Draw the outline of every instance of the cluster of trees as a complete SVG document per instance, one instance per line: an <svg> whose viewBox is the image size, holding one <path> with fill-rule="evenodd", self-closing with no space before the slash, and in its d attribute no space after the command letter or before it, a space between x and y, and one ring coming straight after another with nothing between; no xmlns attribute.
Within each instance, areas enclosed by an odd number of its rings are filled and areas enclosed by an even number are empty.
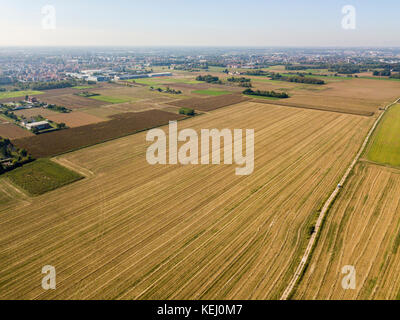
<svg viewBox="0 0 400 320"><path fill-rule="evenodd" d="M165 90L161 88L155 88L151 86L150 89L150 90L154 91L163 92L161 93L177 94L182 94L182 91L180 90L170 89L172 88L167 87Z"/></svg>
<svg viewBox="0 0 400 320"><path fill-rule="evenodd" d="M271 75L271 80L275 80L291 82L300 83L311 84L324 85L325 83L326 82L318 78L306 77L302 75L292 76L284 76L278 73L275 74Z"/></svg>
<svg viewBox="0 0 400 320"><path fill-rule="evenodd" d="M368 68L366 66L350 64L340 64L338 65L334 65L330 66L329 71L338 73L343 74L352 74L357 73L364 72L368 71Z"/></svg>
<svg viewBox="0 0 400 320"><path fill-rule="evenodd" d="M222 84L222 82L219 78L219 77L214 76L210 75L206 75L204 76L200 75L195 79L198 81L205 81L203 82L218 84Z"/></svg>
<svg viewBox="0 0 400 320"><path fill-rule="evenodd" d="M239 83L239 86L244 87L248 87L248 88L252 87L251 80L250 78L240 77L236 78L232 76L232 77L227 79L228 82Z"/></svg>
<svg viewBox="0 0 400 320"><path fill-rule="evenodd" d="M281 98L281 99L285 98L289 98L289 95L285 92L268 91L264 91L258 90L254 91L250 88L243 91L243 94L248 95L261 96L268 97Z"/></svg>
<svg viewBox="0 0 400 320"><path fill-rule="evenodd" d="M47 108L54 111L62 113L67 113L71 112L71 110L64 107L55 105L54 104L50 104L46 106L48 107Z"/></svg>
<svg viewBox="0 0 400 320"><path fill-rule="evenodd" d="M2 112L5 116L9 118L17 121L19 120L17 116L11 111L7 110L3 111L5 112Z"/></svg>
<svg viewBox="0 0 400 320"><path fill-rule="evenodd" d="M292 65L288 64L290 65L285 65L285 69L288 70L299 70L316 69L324 69L328 68L328 65Z"/></svg>
<svg viewBox="0 0 400 320"><path fill-rule="evenodd" d="M72 80L53 81L47 82L42 82L24 83L20 83L19 82L18 87L23 90L29 89L36 90L45 90L58 89L72 87L79 85L80 83L75 80L70 79Z"/></svg>
<svg viewBox="0 0 400 320"><path fill-rule="evenodd" d="M179 110L179 114L181 114L189 116L194 116L195 114L195 110L191 108L182 108Z"/></svg>
<svg viewBox="0 0 400 320"><path fill-rule="evenodd" d="M373 76L391 76L391 71L386 69L382 71L375 70L373 73Z"/></svg>
<svg viewBox="0 0 400 320"><path fill-rule="evenodd" d="M251 82L251 79L250 78L240 77L237 78L232 76L232 77L227 79L227 81L232 82Z"/></svg>
<svg viewBox="0 0 400 320"><path fill-rule="evenodd" d="M25 149L19 149L14 146L9 139L5 139L0 136L0 159L5 160L0 163L0 174L4 173L13 169L21 166L26 163L30 162L34 160L27 152Z"/></svg>
<svg viewBox="0 0 400 320"><path fill-rule="evenodd" d="M396 73L398 74L392 74L390 77L390 78L395 79L400 79L400 73Z"/></svg>
<svg viewBox="0 0 400 320"><path fill-rule="evenodd" d="M252 70L250 71L246 71L245 73L246 75L257 76L269 76L270 74L271 73L261 70Z"/></svg>
<svg viewBox="0 0 400 320"><path fill-rule="evenodd" d="M67 127L65 123L57 123L56 125L57 129L62 130L63 129L67 129Z"/></svg>
<svg viewBox="0 0 400 320"><path fill-rule="evenodd" d="M76 93L76 95L83 97L88 97L99 96L100 94L90 92L86 91L84 91L82 92Z"/></svg>

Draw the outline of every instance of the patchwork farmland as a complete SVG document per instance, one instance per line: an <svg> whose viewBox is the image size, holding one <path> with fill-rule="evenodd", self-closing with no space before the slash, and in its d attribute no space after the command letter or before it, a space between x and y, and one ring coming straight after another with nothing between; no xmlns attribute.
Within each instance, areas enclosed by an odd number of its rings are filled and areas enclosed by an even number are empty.
<svg viewBox="0 0 400 320"><path fill-rule="evenodd" d="M66 130L59 131L49 134L44 134L20 139L12 140L17 147L28 150L29 153L35 157L40 158L53 156L70 151L127 135L140 131L165 124L171 121L186 118L183 116L177 115L159 110L152 110L139 113L126 114L122 117L118 117L111 120L77 127Z"/></svg>
<svg viewBox="0 0 400 320"><path fill-rule="evenodd" d="M14 115L24 118L43 117L54 125L65 123L68 128L35 135L2 113L0 120L0 136L11 139L17 153L25 150L37 160L0 176L0 299L279 299L293 277L304 253L322 206L338 183L359 150L368 132L387 104L398 97L400 82L328 76L322 86L271 80L266 77L250 76L253 90L286 92L290 97L282 99L265 96L245 96L243 87L228 82L223 68L210 67L210 74L220 77L223 82L209 83L195 80L202 72L180 72L172 77L77 86L72 88L45 90L36 96L39 101L70 109L65 110L44 106L15 109ZM397 143L399 118L397 105L387 112L375 132L366 152L329 211L306 270L289 297L295 299L394 299L399 297L400 282L392 278L398 268L399 223L398 192L399 182ZM255 170L251 176L237 176L233 165L170 165L150 166L146 160L146 130L157 126L168 132L167 123L176 119L180 129L255 128ZM38 285L42 276L37 270L47 263L57 268L57 290L45 292ZM345 292L341 288L343 264L355 265L359 274L357 291ZM150 88L157 85L183 91L178 94L159 92ZM194 117L180 115L181 108L192 108L196 112Z"/></svg>

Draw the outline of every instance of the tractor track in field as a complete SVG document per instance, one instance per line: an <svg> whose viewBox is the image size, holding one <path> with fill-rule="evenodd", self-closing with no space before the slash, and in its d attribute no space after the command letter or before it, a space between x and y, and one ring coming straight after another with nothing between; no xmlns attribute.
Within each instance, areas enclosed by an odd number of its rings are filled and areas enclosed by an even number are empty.
<svg viewBox="0 0 400 320"><path fill-rule="evenodd" d="M312 251L315 245L322 227L323 222L330 208L340 191L342 186L345 184L353 169L360 159L368 144L372 135L383 117L388 109L399 102L400 98L391 103L386 106L383 111L376 120L367 135L359 151L350 165L347 169L339 184L331 194L328 199L324 204L316 222L314 233L312 234L305 251L293 277L284 291L280 299L281 300L285 300L289 299L295 289L296 285L300 280L311 257Z"/></svg>

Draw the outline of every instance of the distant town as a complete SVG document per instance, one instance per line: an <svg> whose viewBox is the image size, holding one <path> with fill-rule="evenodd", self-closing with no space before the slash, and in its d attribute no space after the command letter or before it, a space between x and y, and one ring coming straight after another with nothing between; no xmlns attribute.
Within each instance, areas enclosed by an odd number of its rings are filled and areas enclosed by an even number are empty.
<svg viewBox="0 0 400 320"><path fill-rule="evenodd" d="M310 49L261 48L249 49L232 48L222 49L209 48L187 49L183 48L159 49L147 49L143 48L135 49L82 49L71 50L51 49L0 49L0 85L6 85L18 82L43 82L65 80L73 78L99 82L131 79L164 75L168 76L172 74L168 72L162 74L153 72L153 68L162 66L168 68L172 72L176 70L192 71L207 70L211 67L220 67L230 69L258 69L280 64L289 66L299 64L313 65L317 68L329 66L339 72L345 69L350 73L354 73L371 68L389 68L389 71L400 64L400 49L396 48L378 49L371 48L349 49L336 49L332 48Z"/></svg>

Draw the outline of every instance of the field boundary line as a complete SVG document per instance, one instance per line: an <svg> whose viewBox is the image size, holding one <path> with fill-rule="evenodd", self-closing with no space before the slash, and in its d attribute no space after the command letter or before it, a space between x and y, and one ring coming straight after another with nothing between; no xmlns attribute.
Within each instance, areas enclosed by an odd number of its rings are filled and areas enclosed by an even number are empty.
<svg viewBox="0 0 400 320"><path fill-rule="evenodd" d="M348 111L344 110L338 110L316 106L298 104L296 105L283 102L276 102L278 101L264 99L264 100L252 98L251 102L270 105L287 107L294 108L302 109L313 110L328 112L344 114L353 115L357 116L370 117L374 116L375 112L363 111L359 111L352 110Z"/></svg>
<svg viewBox="0 0 400 320"><path fill-rule="evenodd" d="M360 149L350 165L347 169L339 184L331 194L324 204L319 215L315 226L314 233L312 234L303 256L297 268L293 277L284 291L280 299L281 300L287 300L291 295L295 289L296 284L300 281L302 276L308 263L310 260L312 251L315 245L320 233L325 218L334 201L339 193L342 187L346 182L352 171L360 159L366 148L375 130L388 109L399 102L400 98L391 103L386 106L383 111L376 120L367 135Z"/></svg>
<svg viewBox="0 0 400 320"><path fill-rule="evenodd" d="M51 160L51 161L78 173L87 178L93 177L95 174L90 170L81 166L66 159L64 158L57 157L49 159Z"/></svg>

